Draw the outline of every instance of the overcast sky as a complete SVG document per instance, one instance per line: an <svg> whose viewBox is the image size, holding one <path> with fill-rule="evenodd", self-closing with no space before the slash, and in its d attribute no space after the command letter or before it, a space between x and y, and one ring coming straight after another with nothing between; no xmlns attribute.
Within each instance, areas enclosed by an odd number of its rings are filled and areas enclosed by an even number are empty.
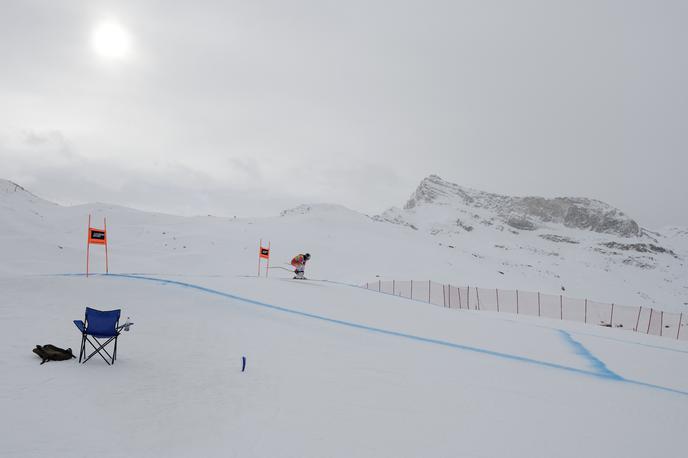
<svg viewBox="0 0 688 458"><path fill-rule="evenodd" d="M688 223L688 4L685 0L455 1L356 0L270 1L110 1L0 0L0 177L16 181L42 197L65 204L99 201L180 214L271 215L299 203L332 202L371 214L403 204L422 178L431 173L468 187L512 195L579 196L596 198L621 208L647 227ZM96 30L104 23L120 27L129 46L116 56L94 43Z"/></svg>

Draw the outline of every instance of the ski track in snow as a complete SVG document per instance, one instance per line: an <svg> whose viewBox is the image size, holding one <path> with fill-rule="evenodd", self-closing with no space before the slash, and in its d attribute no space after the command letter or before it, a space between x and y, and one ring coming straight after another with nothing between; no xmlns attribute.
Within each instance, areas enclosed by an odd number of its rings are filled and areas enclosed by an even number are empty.
<svg viewBox="0 0 688 458"><path fill-rule="evenodd" d="M604 362L595 356L581 343L575 340L569 332L559 329L549 329L560 334L561 339L570 347L573 352L588 362L592 370L585 370L507 353L499 352L442 340L429 338L337 319L263 302L191 283L168 279L145 276L138 274L111 274L89 274L95 276L121 278L161 283L195 290L282 312L376 333L442 346L469 352L484 354L502 359L564 371L571 373L599 378L681 395L688 396L688 392L625 378L609 369ZM64 273L45 276L85 276L85 273ZM353 287L358 286L349 284L326 280L321 281Z"/></svg>

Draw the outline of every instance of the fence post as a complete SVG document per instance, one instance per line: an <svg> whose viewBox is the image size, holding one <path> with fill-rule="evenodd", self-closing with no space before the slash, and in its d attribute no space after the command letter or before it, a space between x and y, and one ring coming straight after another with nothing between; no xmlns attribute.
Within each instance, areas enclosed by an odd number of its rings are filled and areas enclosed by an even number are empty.
<svg viewBox="0 0 688 458"><path fill-rule="evenodd" d="M499 298L498 289L494 290L496 291L496 298L497 308L497 312L499 312Z"/></svg>
<svg viewBox="0 0 688 458"><path fill-rule="evenodd" d="M413 280L411 280L410 293L410 299L413 299Z"/></svg>
<svg viewBox="0 0 688 458"><path fill-rule="evenodd" d="M396 295L395 290L395 281L393 278L393 295Z"/></svg>
<svg viewBox="0 0 688 458"><path fill-rule="evenodd" d="M541 315L541 300L540 295L542 294L538 291L537 295L538 303L538 317L542 316Z"/></svg>
<svg viewBox="0 0 688 458"><path fill-rule="evenodd" d="M381 292L381 280L379 280L378 291L379 292Z"/></svg>
<svg viewBox="0 0 688 458"><path fill-rule="evenodd" d="M516 306L517 316L519 313L519 297L518 290L516 290Z"/></svg>
<svg viewBox="0 0 688 458"><path fill-rule="evenodd" d="M649 332L651 324L652 317L654 309L652 307L651 309L650 316L648 321L648 325L646 334L649 334Z"/></svg>
<svg viewBox="0 0 688 458"><path fill-rule="evenodd" d="M428 280L428 289L429 287L428 296L428 303L431 303L431 280Z"/></svg>
<svg viewBox="0 0 688 458"><path fill-rule="evenodd" d="M476 290L477 306L477 310L480 310L479 290L479 288L477 287L474 289Z"/></svg>
<svg viewBox="0 0 688 458"><path fill-rule="evenodd" d="M660 314L660 337L662 336L663 330L663 311L661 311Z"/></svg>
<svg viewBox="0 0 688 458"><path fill-rule="evenodd" d="M611 306L610 323L610 327L613 327L613 318L614 304L613 302Z"/></svg>
<svg viewBox="0 0 688 458"><path fill-rule="evenodd" d="M678 341L679 337L680 331L682 320L682 311L679 318L679 320L677 334L676 340L677 339Z"/></svg>
<svg viewBox="0 0 688 458"><path fill-rule="evenodd" d="M470 310L470 286L468 286L467 289L467 309Z"/></svg>
<svg viewBox="0 0 688 458"><path fill-rule="evenodd" d="M449 293L448 300L448 308L452 309L451 308L451 285L449 284L447 285L448 289L448 295Z"/></svg>
<svg viewBox="0 0 688 458"><path fill-rule="evenodd" d="M588 300L586 297L585 302L584 319L584 323L587 324L587 312Z"/></svg>
<svg viewBox="0 0 688 458"><path fill-rule="evenodd" d="M639 324L639 321L642 309L642 305L641 307L640 305L637 320L636 327L635 325L634 331L637 332Z"/></svg>
<svg viewBox="0 0 688 458"><path fill-rule="evenodd" d="M446 294L445 285L442 285L443 289L443 307L446 307Z"/></svg>
<svg viewBox="0 0 688 458"><path fill-rule="evenodd" d="M560 295L560 320L563 320L563 295Z"/></svg>
<svg viewBox="0 0 688 458"><path fill-rule="evenodd" d="M459 302L459 308L462 309L462 304L460 291L460 287L457 287L457 291Z"/></svg>

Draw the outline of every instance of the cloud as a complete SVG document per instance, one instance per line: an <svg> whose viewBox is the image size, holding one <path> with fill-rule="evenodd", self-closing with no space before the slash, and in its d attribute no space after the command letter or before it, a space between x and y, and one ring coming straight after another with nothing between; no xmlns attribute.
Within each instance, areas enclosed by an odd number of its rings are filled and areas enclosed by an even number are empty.
<svg viewBox="0 0 688 458"><path fill-rule="evenodd" d="M2 70L0 74L0 142L0 176L15 179L38 192L66 202L83 201L79 188L88 187L91 198L180 213L274 214L286 206L315 201L339 203L370 213L403 203L421 179L432 172L465 186L506 194L581 195L608 201L650 227L671 223L688 225L688 214L680 211L688 197L683 176L687 167L688 67L683 57L688 36L685 10L673 3L662 8L640 3L619 9L615 2L537 2L529 9L506 0L495 3L438 2L430 6L414 1L385 2L354 0L346 2L210 2L203 8L183 2L161 4L124 0L105 11L99 2L10 2L0 15ZM136 38L131 59L106 64L94 56L89 43L93 25L109 14L118 19Z"/></svg>
<svg viewBox="0 0 688 458"><path fill-rule="evenodd" d="M86 157L75 150L60 131L26 130L9 135L6 131L0 138L0 173L3 177L21 184L41 197L63 204L72 205L97 201L117 204L145 210L188 215L210 214L219 215L239 215L258 216L276 214L288 206L297 204L288 188L278 195L260 188L260 182L251 182L261 176L256 164L253 160L229 157L222 160L232 167L231 180L215 177L208 173L186 166L181 162L169 161L150 168L140 169L134 164L128 164L110 158Z"/></svg>

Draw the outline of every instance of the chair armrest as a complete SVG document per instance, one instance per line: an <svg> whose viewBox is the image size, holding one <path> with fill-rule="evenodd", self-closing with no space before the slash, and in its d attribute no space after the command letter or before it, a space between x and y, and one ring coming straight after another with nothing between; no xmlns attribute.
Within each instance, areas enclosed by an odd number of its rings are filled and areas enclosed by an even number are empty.
<svg viewBox="0 0 688 458"><path fill-rule="evenodd" d="M119 334L122 330L126 331L129 331L129 328L135 324L133 322L129 322L131 323L121 325L116 328L116 330Z"/></svg>
<svg viewBox="0 0 688 458"><path fill-rule="evenodd" d="M76 327L83 333L85 332L85 325L83 321L81 320L75 320L73 321Z"/></svg>

